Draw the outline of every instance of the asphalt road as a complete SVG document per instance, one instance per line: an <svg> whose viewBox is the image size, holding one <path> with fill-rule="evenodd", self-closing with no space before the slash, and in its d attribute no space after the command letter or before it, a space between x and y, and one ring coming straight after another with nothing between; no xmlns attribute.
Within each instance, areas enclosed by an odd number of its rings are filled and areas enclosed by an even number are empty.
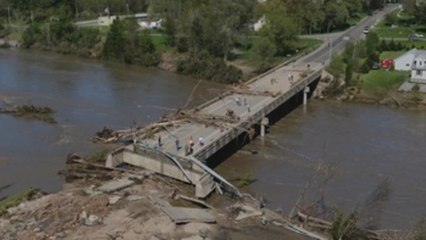
<svg viewBox="0 0 426 240"><path fill-rule="evenodd" d="M320 48L300 59L298 62L321 62L327 63L329 59L330 55L340 52L345 46L349 42L358 40L364 36L363 31L366 26L371 27L381 20L386 14L391 12L397 9L400 6L396 4L391 4L393 5L388 5L382 10L375 13L371 16L369 16L357 24L346 31L339 34L330 35L329 42L331 41L331 46L327 43L323 44Z"/></svg>

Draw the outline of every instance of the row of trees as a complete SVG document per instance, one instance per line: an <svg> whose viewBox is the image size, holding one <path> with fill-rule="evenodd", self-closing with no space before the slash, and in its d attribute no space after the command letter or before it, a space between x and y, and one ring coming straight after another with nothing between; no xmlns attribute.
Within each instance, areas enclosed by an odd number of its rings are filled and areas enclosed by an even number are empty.
<svg viewBox="0 0 426 240"><path fill-rule="evenodd" d="M93 18L97 17L101 14L106 15L109 13L115 15L140 12L147 12L150 0L2 0L0 3L0 16L5 18L11 15L16 18L21 18L25 21L31 21L50 18L48 17L64 9L74 18Z"/></svg>
<svg viewBox="0 0 426 240"><path fill-rule="evenodd" d="M160 56L155 47L147 31L143 31L141 35L138 31L138 25L136 20L125 20L125 21L117 19L113 22L107 35L102 54L103 58L107 60L114 60L127 63L128 64L137 63L146 66L156 66L160 61Z"/></svg>
<svg viewBox="0 0 426 240"><path fill-rule="evenodd" d="M420 24L426 24L426 14L425 16L426 8L426 3L425 1L411 0L404 0L403 3L404 11L406 11L406 12L414 17L413 19L415 23Z"/></svg>
<svg viewBox="0 0 426 240"><path fill-rule="evenodd" d="M330 32L330 31L343 29L349 26L349 21L352 19L357 19L365 13L370 13L375 10L382 8L384 5L384 0L281 0L287 8L287 13L294 21L300 29L300 32L304 33L323 32Z"/></svg>
<svg viewBox="0 0 426 240"><path fill-rule="evenodd" d="M344 74L345 83L350 85L353 78L354 72L362 73L366 73L372 69L376 65L380 63L379 54L380 52L389 49L382 49L383 46L389 46L385 42L381 42L377 34L373 32L369 32L365 40L361 40L355 43L348 43L341 55L334 58L330 65L329 70L333 75L338 76Z"/></svg>
<svg viewBox="0 0 426 240"><path fill-rule="evenodd" d="M269 0L261 4L254 0L116 0L2 0L0 9L13 9L13 15L18 15L29 24L23 35L22 42L23 47L39 47L49 49L55 49L65 52L77 52L89 55L92 49L98 47L103 35L98 29L78 29L72 23L79 16L96 16L100 14L120 14L147 11L151 17L164 19L164 33L167 37L167 45L185 56L178 64L178 71L182 73L227 82L234 82L240 79L241 72L226 63L236 55L234 49L243 47L250 48L258 55L264 65L261 69L267 69L270 65L271 56L283 56L295 52L296 48L293 44L299 34L309 32L326 32L346 27L349 20L365 12L369 12L382 7L383 0ZM158 64L160 57L147 32L139 35L136 22L127 20L114 22L105 38L103 51L98 51L107 59L112 59L128 63L138 63L149 66ZM251 25L263 16L267 23L256 37L251 30ZM252 37L260 38L254 46L245 43ZM1 11L0 16L10 17L10 11Z"/></svg>

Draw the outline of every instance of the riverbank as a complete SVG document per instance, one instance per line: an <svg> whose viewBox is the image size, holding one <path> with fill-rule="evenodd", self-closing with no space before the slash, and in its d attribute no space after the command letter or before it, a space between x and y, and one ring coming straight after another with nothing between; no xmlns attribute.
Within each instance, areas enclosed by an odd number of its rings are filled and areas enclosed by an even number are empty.
<svg viewBox="0 0 426 240"><path fill-rule="evenodd" d="M345 81L340 77L336 77L329 73L325 72L313 96L318 99L326 99L346 102L370 104L384 105L394 107L416 110L426 110L426 95L417 91L403 92L398 90L405 79L405 73L399 74L403 77L399 79L391 79L393 74L391 71L390 76L372 73L363 78L351 83L350 85L346 85ZM376 69L375 72L379 72Z"/></svg>
<svg viewBox="0 0 426 240"><path fill-rule="evenodd" d="M308 239L284 228L290 224L286 218L265 208L260 209L250 200L242 200L236 201L228 198L226 207L211 206L205 202L185 197L192 193L192 187L139 169L114 171L110 169L100 169L92 165L78 166L74 163L69 165L65 174L74 180L65 184L64 189L56 193L45 195L30 201L25 201L15 207L9 208L0 218L0 234L3 240L22 239L124 239L237 239L282 239L282 237L298 240ZM168 206L176 213L171 214L163 204Z"/></svg>
<svg viewBox="0 0 426 240"><path fill-rule="evenodd" d="M275 212L265 207L253 198L237 199L215 193L205 201L192 198L193 190L189 185L137 168L103 168L103 161L82 159L75 155L69 155L66 169L60 172L69 179L60 192L45 195L32 191L28 201L21 197L22 202L11 205L0 213L0 233L3 240L24 239L44 240L61 239L120 239L124 240L143 239L184 239L188 240L209 239L233 239L237 240L274 239L290 239L299 240L318 239L322 240L329 239L333 233L332 223L298 212L296 218L289 219L280 212ZM363 231L356 233L364 239L398 239L402 236L406 236L407 232L393 231ZM343 228L339 234L355 234ZM215 204L220 197L223 204ZM349 230L355 226L350 224Z"/></svg>

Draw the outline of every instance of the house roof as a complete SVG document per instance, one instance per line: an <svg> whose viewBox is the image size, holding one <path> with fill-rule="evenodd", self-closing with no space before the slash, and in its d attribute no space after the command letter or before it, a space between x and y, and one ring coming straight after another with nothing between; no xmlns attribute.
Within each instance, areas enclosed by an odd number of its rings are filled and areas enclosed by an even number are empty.
<svg viewBox="0 0 426 240"><path fill-rule="evenodd" d="M417 50L415 53L415 58L419 58L426 59L426 50Z"/></svg>
<svg viewBox="0 0 426 240"><path fill-rule="evenodd" d="M396 61L398 61L409 55L413 55L411 56L415 57L418 50L414 48L415 49L412 49L404 54L394 59Z"/></svg>

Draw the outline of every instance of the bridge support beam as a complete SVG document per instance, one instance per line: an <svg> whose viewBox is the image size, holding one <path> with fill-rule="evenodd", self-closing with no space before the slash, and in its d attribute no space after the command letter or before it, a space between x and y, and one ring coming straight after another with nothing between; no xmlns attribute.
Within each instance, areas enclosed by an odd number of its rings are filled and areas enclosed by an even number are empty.
<svg viewBox="0 0 426 240"><path fill-rule="evenodd" d="M265 136L266 128L266 127L269 123L269 119L265 117L263 117L261 121L260 127L261 127L260 131L261 137L264 137Z"/></svg>
<svg viewBox="0 0 426 240"><path fill-rule="evenodd" d="M303 105L306 105L307 104L308 94L310 91L310 90L309 86L306 86L303 91Z"/></svg>

